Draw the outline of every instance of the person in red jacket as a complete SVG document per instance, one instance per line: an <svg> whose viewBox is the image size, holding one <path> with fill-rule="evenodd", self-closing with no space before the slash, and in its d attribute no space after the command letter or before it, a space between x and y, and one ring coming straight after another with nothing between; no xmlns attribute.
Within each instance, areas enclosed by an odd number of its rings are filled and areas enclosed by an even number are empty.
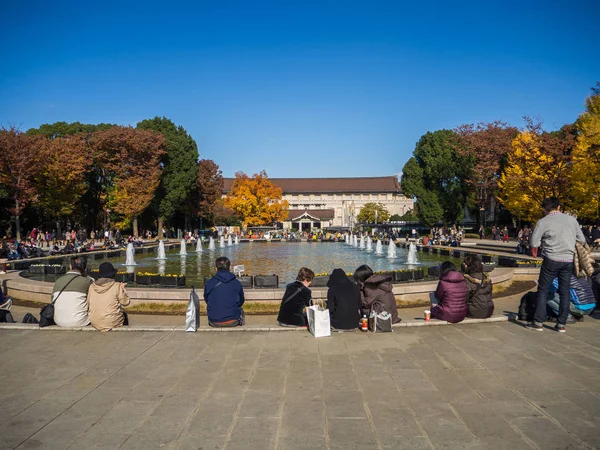
<svg viewBox="0 0 600 450"><path fill-rule="evenodd" d="M467 314L467 286L464 277L452 262L446 261L440 265L440 280L432 299L431 316L432 318L446 321L452 323L457 323L463 321Z"/></svg>

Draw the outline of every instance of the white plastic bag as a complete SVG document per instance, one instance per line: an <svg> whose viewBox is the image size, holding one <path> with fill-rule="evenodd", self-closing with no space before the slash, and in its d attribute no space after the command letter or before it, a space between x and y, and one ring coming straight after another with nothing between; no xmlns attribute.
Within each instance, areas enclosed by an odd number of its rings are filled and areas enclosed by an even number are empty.
<svg viewBox="0 0 600 450"><path fill-rule="evenodd" d="M199 298L195 290L193 286L192 289L186 312L185 332L196 332L200 325L199 314Z"/></svg>
<svg viewBox="0 0 600 450"><path fill-rule="evenodd" d="M307 308L308 327L311 334L317 338L331 336L330 317L328 309L325 308L320 305L312 305Z"/></svg>

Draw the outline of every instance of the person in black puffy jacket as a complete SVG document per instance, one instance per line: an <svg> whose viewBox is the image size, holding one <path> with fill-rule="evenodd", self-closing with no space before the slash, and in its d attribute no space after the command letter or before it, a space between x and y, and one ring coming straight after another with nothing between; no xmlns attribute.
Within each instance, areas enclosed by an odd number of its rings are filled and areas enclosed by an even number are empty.
<svg viewBox="0 0 600 450"><path fill-rule="evenodd" d="M277 320L280 326L293 327L303 327L307 326L307 318L304 310L310 303L312 295L309 287L314 277L314 271L303 267L299 271L296 281L287 285L281 304Z"/></svg>
<svg viewBox="0 0 600 450"><path fill-rule="evenodd" d="M490 318L494 311L494 304L492 298L492 282L487 273L484 273L481 258L477 255L467 255L464 261L464 277L466 281L468 295L467 299L468 317L479 318Z"/></svg>
<svg viewBox="0 0 600 450"><path fill-rule="evenodd" d="M338 268L333 270L327 284L328 288L327 297L327 307L329 311L331 327L338 330L352 330L358 328L360 317L359 313L361 300L361 295L359 286L348 279L344 271Z"/></svg>
<svg viewBox="0 0 600 450"><path fill-rule="evenodd" d="M446 261L440 265L440 280L436 289L434 296L438 303L432 304L431 313L432 318L446 321L452 323L457 323L463 321L467 314L467 286L464 276L460 273L452 262Z"/></svg>

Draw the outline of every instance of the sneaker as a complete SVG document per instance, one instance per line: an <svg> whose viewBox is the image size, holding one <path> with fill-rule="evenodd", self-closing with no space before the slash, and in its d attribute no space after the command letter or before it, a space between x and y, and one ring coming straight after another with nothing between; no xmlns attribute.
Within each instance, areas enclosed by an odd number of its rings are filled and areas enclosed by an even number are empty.
<svg viewBox="0 0 600 450"><path fill-rule="evenodd" d="M531 322L527 324L526 328L537 331L543 331L543 325L535 323L536 322Z"/></svg>
<svg viewBox="0 0 600 450"><path fill-rule="evenodd" d="M566 329L564 325L557 324L553 329L557 332L562 333L566 333Z"/></svg>

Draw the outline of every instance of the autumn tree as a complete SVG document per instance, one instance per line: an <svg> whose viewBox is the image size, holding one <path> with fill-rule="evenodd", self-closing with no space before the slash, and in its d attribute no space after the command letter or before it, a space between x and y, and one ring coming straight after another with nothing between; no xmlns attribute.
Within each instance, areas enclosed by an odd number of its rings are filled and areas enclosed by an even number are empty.
<svg viewBox="0 0 600 450"><path fill-rule="evenodd" d="M359 213L357 219L359 222L366 223L380 223L384 222L388 220L390 216L389 212L382 203L369 202L364 204Z"/></svg>
<svg viewBox="0 0 600 450"><path fill-rule="evenodd" d="M590 220L598 220L600 216L600 83L597 83L597 87L592 89L592 95L586 99L586 111L579 118L576 123L578 134L572 156L571 183L571 199L573 210L582 218Z"/></svg>
<svg viewBox="0 0 600 450"><path fill-rule="evenodd" d="M241 218L244 225L256 226L270 224L285 220L289 206L288 202L282 199L282 189L269 180L267 173L264 170L250 177L243 172L237 172L231 190L225 198L224 205L232 210Z"/></svg>
<svg viewBox="0 0 600 450"><path fill-rule="evenodd" d="M12 204L7 210L15 217L16 233L17 240L21 240L20 229L20 217L25 207L29 204L36 201L38 196L35 180L39 170L39 153L38 148L40 144L41 138L34 136L28 136L14 127L7 128L1 127L0 132L0 183L6 191L7 196Z"/></svg>
<svg viewBox="0 0 600 450"><path fill-rule="evenodd" d="M133 232L137 236L137 216L147 208L153 198L156 189L159 183L161 170L160 161L166 149L166 142L163 136L152 131L138 130L128 127L113 127L108 130L94 133L91 140L94 153L94 157L103 179L103 184L106 188L106 195L103 200L106 207L123 216L129 221L133 221Z"/></svg>
<svg viewBox="0 0 600 450"><path fill-rule="evenodd" d="M220 198L215 201L212 210L210 216L209 216L212 223L216 226L240 226L241 223L239 218L233 210L229 208L224 205L224 200Z"/></svg>
<svg viewBox="0 0 600 450"><path fill-rule="evenodd" d="M137 129L144 130L152 130L162 134L166 140L166 151L161 158L162 170L159 186L156 193L155 201L157 205L159 221L158 227L159 237L162 237L162 223L169 220L178 212L186 214L186 221L192 211L192 207L196 194L198 175L197 169L198 153L197 144L182 126L178 126L170 120L164 117L154 117L153 119L143 120L137 124Z"/></svg>
<svg viewBox="0 0 600 450"><path fill-rule="evenodd" d="M90 167L92 160L88 157L89 147L82 135L66 137L59 137L52 139L42 139L38 145L40 170L36 178L37 190L39 194L37 205L48 216L56 220L70 216L74 211L78 202L86 190L85 176Z"/></svg>
<svg viewBox="0 0 600 450"><path fill-rule="evenodd" d="M435 132L429 132L422 136L417 143L412 157L408 160L403 169L402 184L403 191L407 196L416 198L415 209L420 221L424 224L431 226L438 222L454 223L462 219L464 212L464 207L468 193L468 187L465 181L468 177L472 165L470 157L462 156L456 148L456 136L454 132L449 130L440 130Z"/></svg>
<svg viewBox="0 0 600 450"><path fill-rule="evenodd" d="M512 143L505 167L498 183L499 189L498 198L505 208L518 218L533 221L539 219L543 214L540 201L547 197L554 196L560 199L561 203L568 206L570 156L575 140L574 129L572 125L565 126L559 131L550 133L543 130L541 124L526 118L526 129L519 133Z"/></svg>
<svg viewBox="0 0 600 450"><path fill-rule="evenodd" d="M498 183L501 173L501 163L511 149L512 140L518 135L518 129L500 121L488 123L468 124L459 126L455 130L457 137L457 150L462 156L473 159L473 167L465 181L467 182L470 191L473 195L474 202L480 211L489 210L491 201L498 193Z"/></svg>
<svg viewBox="0 0 600 450"><path fill-rule="evenodd" d="M51 139L70 136L78 134L87 135L97 131L104 131L116 125L113 124L108 124L104 123L98 124L83 124L79 122L70 123L64 122L57 122L50 124L43 124L38 128L32 128L26 131L28 135L39 135Z"/></svg>
<svg viewBox="0 0 600 450"><path fill-rule="evenodd" d="M209 159L201 159L198 164L197 189L197 214L201 217L205 218L209 217L213 214L217 200L220 199L223 191L223 180L222 173L218 165Z"/></svg>

